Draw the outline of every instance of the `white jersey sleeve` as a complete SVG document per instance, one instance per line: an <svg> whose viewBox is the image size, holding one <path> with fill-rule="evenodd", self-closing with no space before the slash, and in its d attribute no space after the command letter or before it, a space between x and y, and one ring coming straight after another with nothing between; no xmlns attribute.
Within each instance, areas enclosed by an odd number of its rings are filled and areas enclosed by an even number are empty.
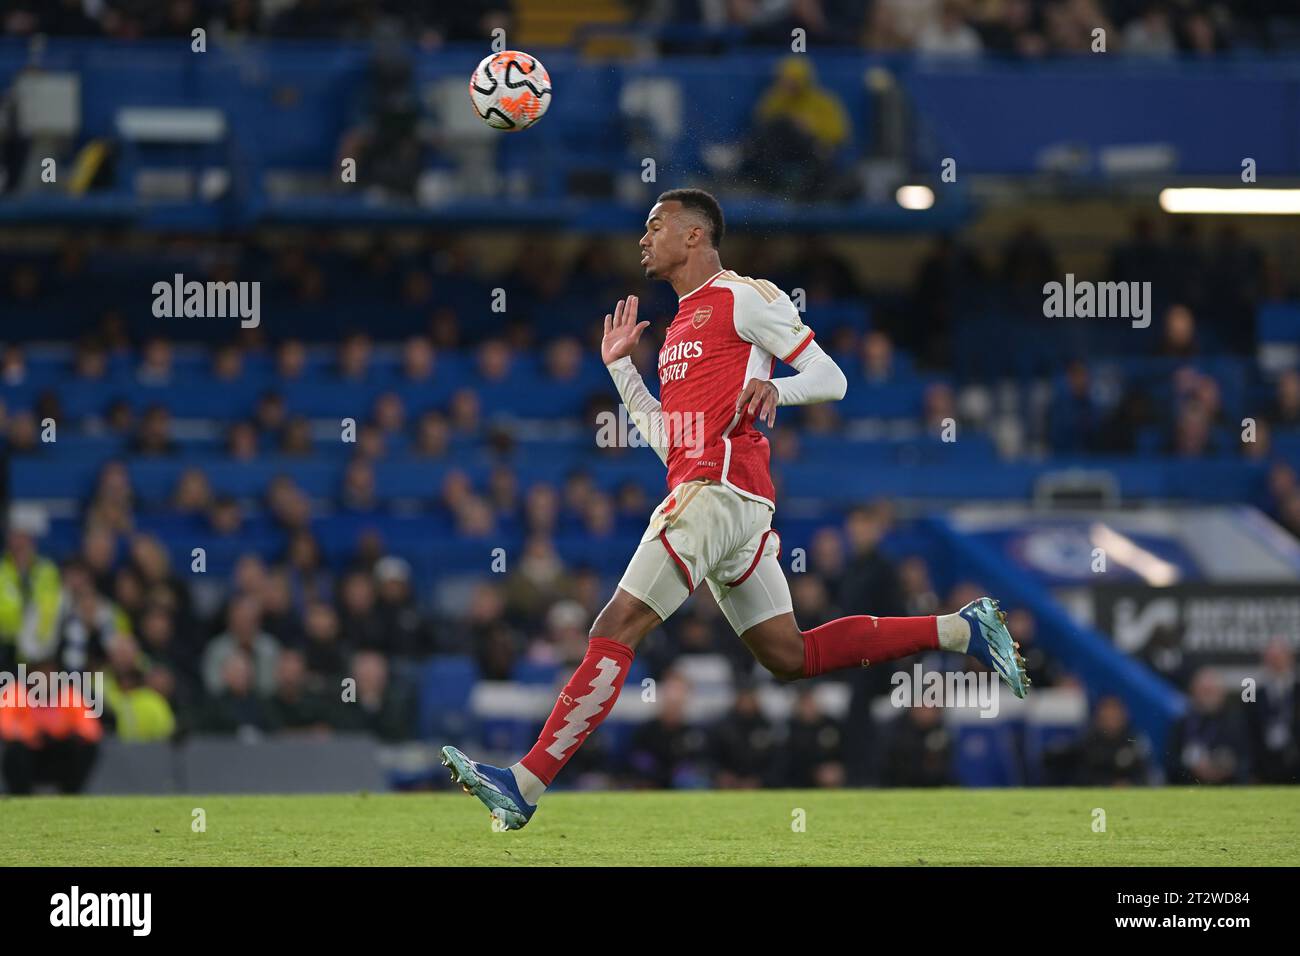
<svg viewBox="0 0 1300 956"><path fill-rule="evenodd" d="M758 346L784 362L789 363L811 342L814 336L812 329L803 324L800 314L786 294L769 281L739 277L727 283L733 292L734 302L733 322L737 333L742 339Z"/></svg>
<svg viewBox="0 0 1300 956"><path fill-rule="evenodd" d="M624 357L607 366L622 400L634 424L661 460L667 465L668 446L660 401L651 395L639 371L630 357Z"/></svg>
<svg viewBox="0 0 1300 956"><path fill-rule="evenodd" d="M815 404L828 401L837 401L843 398L847 390L847 378L834 360L820 348L816 342L808 342L790 362L797 371L795 375L771 380L779 395L778 404L782 406Z"/></svg>
<svg viewBox="0 0 1300 956"><path fill-rule="evenodd" d="M840 400L846 392L847 380L837 364L815 343L813 330L805 325L789 297L771 282L740 277L730 279L735 304L733 319L738 336L796 368L798 375L774 380L781 405L801 405Z"/></svg>

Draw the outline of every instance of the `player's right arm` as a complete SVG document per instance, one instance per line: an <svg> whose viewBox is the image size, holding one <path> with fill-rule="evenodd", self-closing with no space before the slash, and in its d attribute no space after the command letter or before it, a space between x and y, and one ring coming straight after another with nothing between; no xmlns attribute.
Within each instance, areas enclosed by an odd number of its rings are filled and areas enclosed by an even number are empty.
<svg viewBox="0 0 1300 956"><path fill-rule="evenodd" d="M601 349L602 359L610 372L622 401L635 425L662 461L666 464L668 447L664 430L660 402L651 395L640 373L630 357L643 331L651 323L647 321L637 322L638 298L630 295L626 300L619 300L613 315L606 314Z"/></svg>

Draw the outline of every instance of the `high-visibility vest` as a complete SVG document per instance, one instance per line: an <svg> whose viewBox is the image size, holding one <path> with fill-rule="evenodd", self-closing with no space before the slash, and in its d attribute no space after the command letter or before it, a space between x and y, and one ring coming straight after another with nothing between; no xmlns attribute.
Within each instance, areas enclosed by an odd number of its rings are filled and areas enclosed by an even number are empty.
<svg viewBox="0 0 1300 956"><path fill-rule="evenodd" d="M25 593L23 578L11 556L7 554L0 558L0 643L13 643L21 630L30 607L35 608L37 633L43 643L52 639L58 616L61 589L60 576L56 565L50 560L38 557L30 569Z"/></svg>

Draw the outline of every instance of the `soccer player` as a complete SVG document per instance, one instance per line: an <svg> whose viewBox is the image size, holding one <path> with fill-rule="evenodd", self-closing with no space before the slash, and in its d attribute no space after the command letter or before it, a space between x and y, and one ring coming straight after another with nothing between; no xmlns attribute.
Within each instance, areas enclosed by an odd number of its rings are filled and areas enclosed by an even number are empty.
<svg viewBox="0 0 1300 956"><path fill-rule="evenodd" d="M533 749L507 769L474 762L453 746L441 750L454 780L487 805L501 828L521 829L532 816L541 796L573 754L613 709L640 640L675 612L695 588L705 583L731 626L761 664L780 680L791 681L836 670L877 664L934 648L969 654L996 672L1018 697L1024 697L1030 683L997 601L983 596L954 614L905 618L848 616L802 632L795 620L789 589L778 561L779 541L770 523L775 509L767 440L755 424L773 425L777 407L842 399L847 387L845 375L816 342L787 295L769 282L741 276L722 267L718 250L725 230L722 210L712 195L694 188L663 192L651 210L640 243L645 276L670 282L680 299L659 354L659 400L651 395L629 356L649 322L637 320L638 298L622 299L605 321L601 355L631 416L668 469L669 496L657 507L613 597L592 625L586 656L565 686ZM777 359L793 366L797 374L772 381Z"/></svg>

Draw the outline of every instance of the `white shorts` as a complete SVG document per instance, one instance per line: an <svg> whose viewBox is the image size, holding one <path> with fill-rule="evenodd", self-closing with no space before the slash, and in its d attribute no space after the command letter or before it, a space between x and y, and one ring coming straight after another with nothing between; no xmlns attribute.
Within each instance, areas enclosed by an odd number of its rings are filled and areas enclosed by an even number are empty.
<svg viewBox="0 0 1300 956"><path fill-rule="evenodd" d="M706 581L726 619L738 635L767 619L792 611L791 593L778 561L780 546L778 534L771 528L772 509L767 505L745 497L715 481L699 480L681 483L656 509L618 587L649 605L664 621L672 615L701 581Z"/></svg>

